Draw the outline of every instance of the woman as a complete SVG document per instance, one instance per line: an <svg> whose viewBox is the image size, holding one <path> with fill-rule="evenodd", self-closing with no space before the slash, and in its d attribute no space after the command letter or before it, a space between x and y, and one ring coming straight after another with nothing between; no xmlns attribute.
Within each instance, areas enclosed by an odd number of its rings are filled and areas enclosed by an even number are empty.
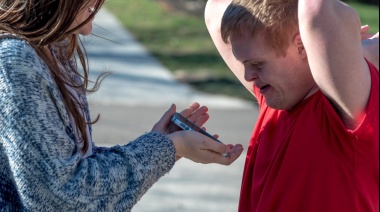
<svg viewBox="0 0 380 212"><path fill-rule="evenodd" d="M196 132L184 131L176 131L170 124L170 119L175 112L175 105L171 106L149 133L143 135L126 145L108 148L95 146L91 139L91 126L95 121L90 120L85 93L97 90L98 82L92 90L88 86L88 75L85 52L80 45L79 35L91 34L93 18L105 0L89 0L85 1L69 0L0 0L0 150L0 209L9 211L128 211L155 182L172 168L177 158L186 157L196 162L207 163L231 164L243 151L241 145L224 145ZM204 124L208 119L207 108L195 103L180 113L200 125ZM231 156L225 158L219 153L227 153ZM78 66L83 66L83 73L78 72Z"/></svg>

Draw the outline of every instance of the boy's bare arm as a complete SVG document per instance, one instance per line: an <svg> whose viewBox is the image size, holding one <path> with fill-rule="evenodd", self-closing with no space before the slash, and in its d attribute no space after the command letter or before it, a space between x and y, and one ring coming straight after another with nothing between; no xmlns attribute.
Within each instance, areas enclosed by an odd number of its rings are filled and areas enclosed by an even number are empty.
<svg viewBox="0 0 380 212"><path fill-rule="evenodd" d="M299 24L301 37L307 53L309 63L313 77L320 88L333 103L347 127L358 119L364 111L370 94L371 80L369 69L364 59L361 46L360 29L361 23L358 15L351 7L337 0L299 0Z"/></svg>
<svg viewBox="0 0 380 212"><path fill-rule="evenodd" d="M220 28L221 22L224 12L232 0L208 0L205 10L205 20L206 26L215 45L221 56L227 65L230 69L235 75L242 84L253 94L253 82L247 82L244 78L244 67L241 62L237 61L232 52L231 45L223 42L221 35Z"/></svg>

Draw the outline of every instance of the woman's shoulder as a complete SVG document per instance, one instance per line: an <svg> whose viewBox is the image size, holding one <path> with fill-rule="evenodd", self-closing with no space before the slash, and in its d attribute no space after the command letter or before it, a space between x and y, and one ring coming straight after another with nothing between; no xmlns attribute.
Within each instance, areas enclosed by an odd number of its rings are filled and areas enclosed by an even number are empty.
<svg viewBox="0 0 380 212"><path fill-rule="evenodd" d="M0 34L0 58L6 58L8 62L9 61L17 60L21 58L39 57L38 56L36 52L32 46L26 41L14 35L8 34Z"/></svg>
<svg viewBox="0 0 380 212"><path fill-rule="evenodd" d="M49 86L54 87L54 82L48 67L47 65L37 53L35 49L26 41L16 36L7 35L5 36L0 35L0 75L7 73L2 77L9 76L9 82L15 83L25 81L36 81L43 82Z"/></svg>
<svg viewBox="0 0 380 212"><path fill-rule="evenodd" d="M46 65L37 53L35 49L25 40L21 38L16 35L8 34L0 34L0 66L10 71L15 71L22 72L32 70L37 70L34 72L29 72L31 73L40 74L44 74L47 67Z"/></svg>

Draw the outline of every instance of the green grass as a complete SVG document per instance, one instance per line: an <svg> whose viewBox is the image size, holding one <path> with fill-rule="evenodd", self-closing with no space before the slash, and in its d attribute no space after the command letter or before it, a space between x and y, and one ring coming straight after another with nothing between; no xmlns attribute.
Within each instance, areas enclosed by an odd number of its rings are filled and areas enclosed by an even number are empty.
<svg viewBox="0 0 380 212"><path fill-rule="evenodd" d="M182 73L189 79L185 81L198 90L213 93L220 93L250 100L255 100L252 96L240 83L227 67L219 55L206 29L203 17L196 17L178 13L168 12L161 7L155 0L108 0L105 5L108 10L112 12L131 33L165 66L175 74ZM379 24L378 7L371 6L354 3L350 4L358 11L362 19L362 23L370 25L372 33L379 31Z"/></svg>
<svg viewBox="0 0 380 212"><path fill-rule="evenodd" d="M358 13L361 19L362 25L368 24L370 27L370 32L374 33L379 31L379 7L375 6L368 5L362 4L356 2L352 2L348 1L347 3L354 8Z"/></svg>
<svg viewBox="0 0 380 212"><path fill-rule="evenodd" d="M175 73L185 73L188 79L187 82L197 89L203 91L213 93L221 93L242 98L254 100L252 96L240 83L224 63L216 49L209 35L204 22L203 17L197 17L176 13L170 13L166 11L154 0L109 0L106 4L107 9L113 13L122 23L162 64Z"/></svg>

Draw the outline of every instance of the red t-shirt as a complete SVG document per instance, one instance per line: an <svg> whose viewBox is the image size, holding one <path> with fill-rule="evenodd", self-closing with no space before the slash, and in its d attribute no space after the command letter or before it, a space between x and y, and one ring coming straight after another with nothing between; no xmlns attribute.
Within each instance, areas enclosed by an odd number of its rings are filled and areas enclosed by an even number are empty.
<svg viewBox="0 0 380 212"><path fill-rule="evenodd" d="M373 65L369 64L372 78L371 92L365 116L360 126L353 130L347 129L326 97L319 91L298 105L290 111L276 110L268 107L264 99L257 90L254 90L260 106L260 113L250 143L247 154L242 183L239 207L239 212L265 212L269 211L292 212L316 212L379 211L379 72Z"/></svg>

